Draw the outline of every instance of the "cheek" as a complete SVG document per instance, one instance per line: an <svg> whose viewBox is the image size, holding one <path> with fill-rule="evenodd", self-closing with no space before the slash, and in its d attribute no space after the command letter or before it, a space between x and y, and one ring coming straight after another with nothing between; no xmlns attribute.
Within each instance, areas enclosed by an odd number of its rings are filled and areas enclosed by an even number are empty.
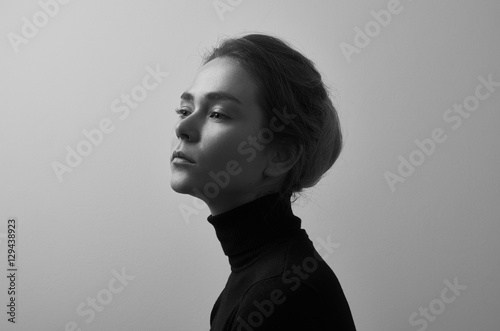
<svg viewBox="0 0 500 331"><path fill-rule="evenodd" d="M214 127L215 128L210 128L203 132L203 136L200 141L201 143L201 150L209 154L205 156L211 157L224 158L230 155L236 155L238 152L238 145L242 142L246 140L251 133L244 128L238 127L230 127L226 128Z"/></svg>
<svg viewBox="0 0 500 331"><path fill-rule="evenodd" d="M257 136L255 130L251 129L239 129L234 129L230 131L211 136L211 137L204 140L203 157L206 162L204 168L208 171L222 170L226 168L229 162L234 161L238 162L239 168L243 169L242 173L249 174L258 170L262 164L263 158L263 154L259 150L259 146L255 146L260 143L253 140Z"/></svg>

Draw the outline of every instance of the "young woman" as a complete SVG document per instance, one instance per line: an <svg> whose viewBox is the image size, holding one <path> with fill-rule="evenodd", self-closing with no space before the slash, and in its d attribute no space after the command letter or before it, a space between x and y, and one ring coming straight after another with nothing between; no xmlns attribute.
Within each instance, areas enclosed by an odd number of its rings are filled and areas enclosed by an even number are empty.
<svg viewBox="0 0 500 331"><path fill-rule="evenodd" d="M195 196L208 204L211 214L208 218L229 260L231 272L225 286L212 309L210 321L212 331L233 330L355 330L351 312L341 287L334 273L314 248L305 230L301 229L301 220L292 213L291 203L303 189L314 186L337 159L342 147L342 140L338 117L321 77L311 61L279 39L261 34L252 34L238 38L226 39L206 57L192 84L181 96L178 122L175 129L178 142L172 155L171 167L172 171L171 186L176 192Z"/></svg>

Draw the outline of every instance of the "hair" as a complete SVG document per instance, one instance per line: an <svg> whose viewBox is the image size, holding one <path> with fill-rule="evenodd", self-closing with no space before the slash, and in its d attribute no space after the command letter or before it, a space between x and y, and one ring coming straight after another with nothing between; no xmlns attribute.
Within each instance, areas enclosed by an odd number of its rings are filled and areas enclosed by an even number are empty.
<svg viewBox="0 0 500 331"><path fill-rule="evenodd" d="M258 87L258 103L264 112L265 124L269 122L274 115L273 109L295 115L291 121L285 125L283 130L274 133L274 137L271 144L296 157L298 153L302 152L295 164L288 172L279 190L281 196L291 198L295 201L304 188L315 186L323 176L333 165L341 152L343 141L337 112L329 96L329 91L313 62L285 42L275 37L262 34L249 34L242 37L225 39L203 58L203 65L216 58L227 57L237 61L249 75L253 77Z"/></svg>

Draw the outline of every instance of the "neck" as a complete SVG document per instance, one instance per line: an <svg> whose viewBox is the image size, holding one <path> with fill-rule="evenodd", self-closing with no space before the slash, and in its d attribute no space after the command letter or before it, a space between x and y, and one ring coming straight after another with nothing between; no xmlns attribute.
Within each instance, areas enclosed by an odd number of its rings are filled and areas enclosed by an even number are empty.
<svg viewBox="0 0 500 331"><path fill-rule="evenodd" d="M215 216L226 212L248 203L261 197L272 194L276 193L278 192L264 192L260 193L256 192L248 192L241 195L236 194L232 193L226 194L220 194L216 197L211 199L204 196L198 198L202 199L207 205L210 211L212 216ZM291 198L280 194L280 198L289 200Z"/></svg>
<svg viewBox="0 0 500 331"><path fill-rule="evenodd" d="M290 202L289 197L282 197L277 193L272 193L255 199L239 206L216 215L209 215L208 220L214 227L218 238L221 243L224 252L228 257L233 270L243 267L253 259L266 247L287 236L300 228L300 219L293 214Z"/></svg>
<svg viewBox="0 0 500 331"><path fill-rule="evenodd" d="M226 196L220 195L213 199L207 199L209 200L204 202L206 202L208 206L212 216L216 216L217 215L222 214L254 200L259 197L254 193L247 193L243 195L230 195Z"/></svg>

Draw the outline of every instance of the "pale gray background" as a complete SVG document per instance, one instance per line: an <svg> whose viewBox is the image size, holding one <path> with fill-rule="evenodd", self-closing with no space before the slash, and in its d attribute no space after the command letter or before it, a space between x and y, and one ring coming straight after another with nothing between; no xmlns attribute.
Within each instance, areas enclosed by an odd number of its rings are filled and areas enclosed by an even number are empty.
<svg viewBox="0 0 500 331"><path fill-rule="evenodd" d="M0 196L0 275L6 274L6 221L15 216L19 223L18 324L6 323L7 279L0 276L0 330L62 330L72 320L83 330L208 330L210 310L229 274L229 266L211 225L207 223L208 207L186 221L178 207L193 204L191 197L174 193L169 187L172 132L180 93L189 86L200 63L200 56L222 36L243 32L263 32L282 37L313 60L332 89L345 136L345 149L329 174L293 207L315 244L328 238L338 245L327 260L340 280L351 307L358 330L421 330L408 322L411 314L436 302L449 279L467 287L424 329L433 330L497 330L500 323L500 252L499 155L500 86L455 130L442 118L445 111L474 93L480 75L500 82L499 1L400 1L401 12L348 63L339 46L342 42L353 44L356 25L362 29L373 19L369 11L385 9L390 1L236 1L221 21L211 0L183 1L72 1L59 7L59 11L16 54L7 36L10 32L21 34L24 16L29 20L41 9L37 1L0 1ZM66 145L74 148L84 138L81 131L96 128L102 118L110 118L116 128L60 183L51 166L52 161L64 162ZM383 176L386 171L397 173L400 155L406 158L417 148L413 140L429 138L435 128L441 128L448 137L393 193ZM111 109L111 102L142 82L147 66L158 66L170 75L123 121ZM108 288L113 269L135 276L89 324L77 312L78 305Z"/></svg>

